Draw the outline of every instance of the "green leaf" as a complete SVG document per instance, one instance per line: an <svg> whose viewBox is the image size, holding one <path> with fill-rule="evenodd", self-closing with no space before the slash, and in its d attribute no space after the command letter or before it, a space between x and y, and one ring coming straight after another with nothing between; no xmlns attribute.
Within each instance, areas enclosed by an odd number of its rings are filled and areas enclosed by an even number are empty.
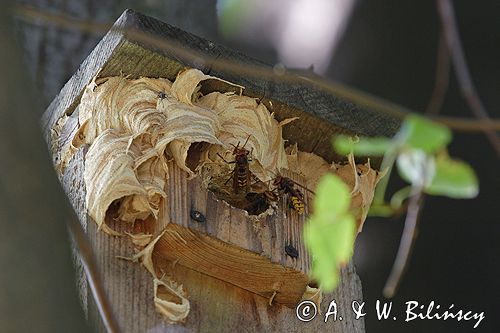
<svg viewBox="0 0 500 333"><path fill-rule="evenodd" d="M418 149L409 149L400 153L397 159L397 166L400 176L406 181L413 185L420 185L424 186L430 183L435 173L435 166L434 157L427 154L423 151Z"/></svg>
<svg viewBox="0 0 500 333"><path fill-rule="evenodd" d="M389 204L372 204L368 213L368 216L375 217L373 216L382 217L389 217L394 215L395 211Z"/></svg>
<svg viewBox="0 0 500 333"><path fill-rule="evenodd" d="M390 205L394 211L398 210L403 204L404 201L410 197L412 188L410 187L412 186L406 186L394 193L390 201Z"/></svg>
<svg viewBox="0 0 500 333"><path fill-rule="evenodd" d="M390 149L392 145L392 141L390 139L382 137L374 137L376 138L365 137L359 138L357 141L348 136L340 135L335 137L332 142L335 150L340 154L347 155L352 151L355 155L372 156L379 156L383 155L386 151Z"/></svg>
<svg viewBox="0 0 500 333"><path fill-rule="evenodd" d="M438 124L419 116L413 115L409 115L405 120L397 136L396 140L413 148L420 149L427 153L433 153L447 146L447 144L451 141L452 135L450 130L445 126Z"/></svg>
<svg viewBox="0 0 500 333"><path fill-rule="evenodd" d="M348 262L352 254L356 230L355 218L348 211L350 204L350 194L346 185L336 176L331 174L328 174L322 177L316 189L316 194L314 202L314 213L309 219L304 228L304 237L305 243L313 258L312 272L312 276L319 281L321 288L326 291L330 291L334 289L338 282L338 272L340 264Z"/></svg>
<svg viewBox="0 0 500 333"><path fill-rule="evenodd" d="M316 194L314 202L314 215L323 219L332 220L337 216L346 212L350 204L350 193L346 184L336 176L332 174L325 174L320 180L316 189Z"/></svg>
<svg viewBox="0 0 500 333"><path fill-rule="evenodd" d="M477 177L474 171L469 164L461 161L452 159L447 156L441 155L436 158L436 172L429 186L425 190L426 193L433 195L438 195L447 196L453 198L472 198L476 197L479 191L479 187Z"/></svg>
<svg viewBox="0 0 500 333"><path fill-rule="evenodd" d="M312 277L319 281L321 288L326 292L332 291L336 286L338 282L340 264L349 262L352 255L354 242L356 233L355 226L355 220L352 215L348 214L335 221L331 221L312 218L307 223L304 228L304 233L305 243L313 257L312 273Z"/></svg>

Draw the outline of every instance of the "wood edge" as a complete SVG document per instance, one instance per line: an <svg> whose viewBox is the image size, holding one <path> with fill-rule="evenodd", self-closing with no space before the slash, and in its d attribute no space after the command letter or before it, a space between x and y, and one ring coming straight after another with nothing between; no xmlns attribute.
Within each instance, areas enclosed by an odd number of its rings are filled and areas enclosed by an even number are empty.
<svg viewBox="0 0 500 333"><path fill-rule="evenodd" d="M250 81L240 76L221 72L211 73L211 64L197 64L195 59L175 56L145 43L137 41L129 31L136 29L152 34L157 38L168 39L168 43L178 43L177 34L186 40L190 41L188 47L196 52L211 55L217 58L225 58L270 68L270 66L236 51L194 35L148 16L126 9L113 26L90 54L52 102L42 117L42 125L44 133L48 133L59 117L73 109L85 86L105 63L123 40L139 45L149 51L161 54L185 65L200 68L209 73L245 86L249 95L261 95L268 91L279 91L279 87L285 83L277 81L258 79ZM400 121L387 115L382 115L324 91L308 80L296 74L292 74L298 79L299 87L295 87L291 99L283 100L286 96L268 96L270 98L288 105L328 123L340 128L353 130L359 134L371 136L376 132L386 135L394 134ZM372 120L364 123L377 122L387 124L384 130L363 125L355 129L351 129L354 123L359 125L361 114ZM308 103L311 98L321 99L323 105L334 106L332 110L327 112L319 112ZM51 137L46 134L46 139L48 143Z"/></svg>
<svg viewBox="0 0 500 333"><path fill-rule="evenodd" d="M58 94L49 105L40 120L42 129L46 142L50 144L50 134L52 128L59 118L65 114L74 110L85 87L99 71L109 59L112 54L124 39L122 29L133 19L135 12L127 8L121 15L101 40L86 58L72 76L66 83Z"/></svg>

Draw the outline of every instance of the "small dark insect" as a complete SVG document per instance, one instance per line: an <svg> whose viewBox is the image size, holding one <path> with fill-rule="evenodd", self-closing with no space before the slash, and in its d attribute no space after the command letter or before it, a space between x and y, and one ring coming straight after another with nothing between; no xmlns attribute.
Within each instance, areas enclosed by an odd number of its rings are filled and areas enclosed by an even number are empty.
<svg viewBox="0 0 500 333"><path fill-rule="evenodd" d="M206 222L206 219L204 215L198 211L194 210L191 210L190 213L190 217L197 222L202 223Z"/></svg>
<svg viewBox="0 0 500 333"><path fill-rule="evenodd" d="M287 255L293 258L297 258L299 256L299 252L298 251L295 247L290 244L289 244L285 246L285 251Z"/></svg>
<svg viewBox="0 0 500 333"><path fill-rule="evenodd" d="M158 93L158 98L162 99L162 100L166 98L166 96L165 92L162 91Z"/></svg>
<svg viewBox="0 0 500 333"><path fill-rule="evenodd" d="M226 161L219 153L218 156L223 159L227 163L236 163L235 167L232 172L232 177L227 180L233 179L233 189L236 194L240 193L243 189L243 193L247 193L249 189L249 186L251 178L251 173L249 169L249 162L252 160L247 156L252 153L244 148L248 142L250 135L249 135L242 147L239 147L239 143L234 147L233 154L235 156L235 160L231 162Z"/></svg>

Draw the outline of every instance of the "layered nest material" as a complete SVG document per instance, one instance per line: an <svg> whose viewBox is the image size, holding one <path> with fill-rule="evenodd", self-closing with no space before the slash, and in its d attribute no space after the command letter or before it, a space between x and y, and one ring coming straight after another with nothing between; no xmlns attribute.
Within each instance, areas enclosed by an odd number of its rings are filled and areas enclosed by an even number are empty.
<svg viewBox="0 0 500 333"><path fill-rule="evenodd" d="M328 172L336 173L352 188L352 209L356 212L360 231L373 197L374 187L382 176L367 164L356 165L351 155L347 164L340 165L327 162L317 155L298 151L296 146L285 148L285 141L282 136L282 127L295 119L278 122L265 106L255 99L242 95L243 87L205 74L195 68L181 71L173 83L165 79L113 77L95 79L86 87L78 107L78 128L67 145L57 150L55 158L57 169L61 172L81 145L89 145L85 160L86 208L101 231L117 236L122 235L106 224L106 215L113 209L118 220L125 223L150 220L157 221L167 200L168 162L173 160L190 178L200 176L205 187L234 206L245 209L255 214L272 212L273 208L266 199L263 206L253 211L256 200L263 201L264 193L274 191L272 180L284 170L290 169L302 175L309 189L313 191L321 175ZM165 277L158 277L153 268L148 268L153 275L155 283L155 303L158 309L169 321L178 322L186 319L190 306L182 287ZM255 196L235 195L229 178L234 170L234 147L245 148L249 153L250 185L259 184L266 190L255 191ZM154 229L148 233L128 233L136 245L152 250L152 234L158 235L160 231ZM53 129L54 133L60 133L68 118L63 116ZM164 296L169 293L175 297Z"/></svg>

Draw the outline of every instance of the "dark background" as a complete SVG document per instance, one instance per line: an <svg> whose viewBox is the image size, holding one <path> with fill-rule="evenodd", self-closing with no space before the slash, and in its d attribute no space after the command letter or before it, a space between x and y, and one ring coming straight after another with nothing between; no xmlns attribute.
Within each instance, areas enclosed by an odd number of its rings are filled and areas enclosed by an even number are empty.
<svg viewBox="0 0 500 333"><path fill-rule="evenodd" d="M439 197L426 199L417 241L408 271L394 300L394 308L403 310L405 301L415 300L427 305L432 299L446 309L452 302L456 308L478 312L485 311L486 318L475 332L497 332L500 325L499 314L500 288L496 282L499 276L500 230L497 206L500 202L500 160L482 134L455 132L449 154L469 162L477 172L480 182L480 195L474 200L453 200ZM433 90L439 25L435 1L389 0L385 1L361 0L356 6L344 37L327 72L326 76L418 111L425 110ZM102 0L67 1L61 0L17 0L18 4L34 6L50 13L63 13L94 22L113 22L125 8L132 8L201 36L230 46L271 64L277 61L271 48L226 41L218 35L215 1L150 0L146 1ZM474 322L416 320L405 324L401 313L397 321L376 321L374 306L376 299L383 300L381 292L395 257L404 221L402 217L390 219L368 218L362 233L358 236L355 261L362 282L368 313L366 320L367 332L471 332ZM49 103L97 43L102 36L74 29L61 28L49 23L17 20L17 27L24 45L25 63L43 96L45 106ZM469 67L478 92L491 116L498 119L500 102L500 2L493 0L476 2L463 0L453 2ZM473 117L461 96L455 77L451 72L449 89L441 113L450 116ZM395 179L389 193L403 185Z"/></svg>

